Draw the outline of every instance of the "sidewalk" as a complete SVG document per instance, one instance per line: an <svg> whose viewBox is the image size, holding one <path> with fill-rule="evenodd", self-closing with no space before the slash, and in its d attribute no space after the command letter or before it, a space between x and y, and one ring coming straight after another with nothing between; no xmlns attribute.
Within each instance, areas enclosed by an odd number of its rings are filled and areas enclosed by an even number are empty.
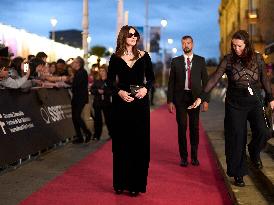
<svg viewBox="0 0 274 205"><path fill-rule="evenodd" d="M263 170L257 170L249 164L249 175L244 178L246 186L241 188L233 185L234 180L226 175L226 169L224 137L224 124L223 126L224 118L224 104L221 98L210 101L212 102L209 105L209 111L201 114L201 118L203 126L207 133L209 141L215 154L221 172L224 178L232 200L235 204L258 205L265 205L274 204L274 190L273 186L274 176L274 160L266 152L262 152L261 156L264 166Z"/></svg>

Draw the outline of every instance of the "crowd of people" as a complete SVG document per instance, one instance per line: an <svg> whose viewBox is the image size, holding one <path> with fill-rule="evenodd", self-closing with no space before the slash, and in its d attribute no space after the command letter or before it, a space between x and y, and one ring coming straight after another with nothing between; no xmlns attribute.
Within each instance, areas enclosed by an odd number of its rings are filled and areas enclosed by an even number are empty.
<svg viewBox="0 0 274 205"><path fill-rule="evenodd" d="M55 62L47 63L47 54L43 52L39 52L35 55L29 55L28 58L25 58L18 56L12 59L9 57L8 48L6 47L1 49L0 54L0 85L2 89L7 88L19 88L26 89L36 87L44 87L48 88L57 87L67 87L71 85L74 73L68 60L66 63L63 59L59 59Z"/></svg>

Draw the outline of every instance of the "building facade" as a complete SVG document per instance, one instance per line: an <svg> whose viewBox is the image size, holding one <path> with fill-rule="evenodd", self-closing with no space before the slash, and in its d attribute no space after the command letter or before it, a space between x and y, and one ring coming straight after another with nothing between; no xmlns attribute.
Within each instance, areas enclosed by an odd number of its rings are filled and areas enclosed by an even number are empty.
<svg viewBox="0 0 274 205"><path fill-rule="evenodd" d="M55 41L60 43L69 45L70 46L78 48L82 48L82 32L81 30L71 29L69 30L63 30L55 31ZM50 32L49 37L51 40L52 38L52 32Z"/></svg>
<svg viewBox="0 0 274 205"><path fill-rule="evenodd" d="M230 52L231 46L230 47L231 38L234 32L240 29L248 31L255 48L255 50L263 54L265 53L265 49L274 42L274 0L221 0L221 3L219 7L219 14L220 36L220 49L221 57ZM274 53L266 53L269 55L264 55L266 62L270 62L274 63Z"/></svg>

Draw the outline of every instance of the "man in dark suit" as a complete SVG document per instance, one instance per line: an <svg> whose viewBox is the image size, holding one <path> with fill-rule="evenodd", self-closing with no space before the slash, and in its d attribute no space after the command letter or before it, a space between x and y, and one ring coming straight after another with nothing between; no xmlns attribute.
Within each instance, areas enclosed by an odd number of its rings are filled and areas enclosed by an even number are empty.
<svg viewBox="0 0 274 205"><path fill-rule="evenodd" d="M190 141L191 147L191 164L195 166L199 165L198 155L199 133L199 120L200 106L195 109L188 109L189 106L193 104L194 100L199 96L203 88L206 84L208 80L208 76L205 64L205 60L203 57L193 54L193 40L191 36L184 36L181 41L184 54L178 57L172 59L169 80L168 85L167 100L169 112L173 113L176 109L176 118L178 126L178 139L179 149L181 160L180 165L184 167L188 166L187 156L188 158L187 145L186 133L187 127L187 115L189 118ZM208 107L208 102L203 103L202 111L207 111Z"/></svg>
<svg viewBox="0 0 274 205"><path fill-rule="evenodd" d="M74 76L73 82L72 85L72 99L71 103L72 107L72 119L76 134L76 139L72 142L75 143L82 143L84 142L84 138L81 132L81 127L85 135L85 142L89 142L91 139L91 133L86 126L82 118L81 119L81 114L84 107L88 102L88 76L87 72L84 68L84 60L80 57L76 57L78 58L75 58L71 66L76 72Z"/></svg>

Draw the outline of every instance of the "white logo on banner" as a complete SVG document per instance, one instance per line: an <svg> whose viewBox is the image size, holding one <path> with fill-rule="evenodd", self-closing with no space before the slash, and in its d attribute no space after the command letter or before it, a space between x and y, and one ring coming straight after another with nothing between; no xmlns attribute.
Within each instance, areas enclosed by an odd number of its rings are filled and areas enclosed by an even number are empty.
<svg viewBox="0 0 274 205"><path fill-rule="evenodd" d="M0 114L0 120L1 118L0 125L1 129L4 134L7 134L7 130L8 130L12 133L13 133L28 129L33 128L34 126L30 117L25 116L25 113L21 111L17 111L19 112L4 113Z"/></svg>
<svg viewBox="0 0 274 205"><path fill-rule="evenodd" d="M46 123L47 124L58 122L65 119L70 118L71 118L71 106L69 105L55 105L57 106L52 106L44 107L40 108L40 110L41 116Z"/></svg>
<svg viewBox="0 0 274 205"><path fill-rule="evenodd" d="M4 128L5 124L4 122L0 121L0 125L2 130L5 135L6 133L6 132Z"/></svg>

